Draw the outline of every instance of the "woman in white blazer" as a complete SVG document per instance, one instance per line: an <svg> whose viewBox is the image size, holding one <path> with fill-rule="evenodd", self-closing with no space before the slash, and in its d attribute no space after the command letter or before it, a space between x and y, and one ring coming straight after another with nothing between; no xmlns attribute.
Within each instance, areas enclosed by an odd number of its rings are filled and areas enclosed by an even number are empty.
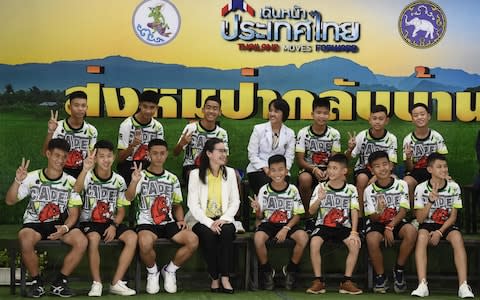
<svg viewBox="0 0 480 300"><path fill-rule="evenodd" d="M233 241L235 237L234 217L240 205L238 186L234 169L226 167L227 157L227 151L224 142L217 138L211 138L206 142L200 157L200 164L199 168L191 171L189 178L187 203L189 210L185 218L187 223L199 238L200 246L207 264L208 272L212 280L211 285L211 292L234 293L229 278L233 263Z"/></svg>
<svg viewBox="0 0 480 300"><path fill-rule="evenodd" d="M282 99L275 99L269 105L269 122L255 125L248 145L248 158L250 162L247 167L247 174L250 186L256 195L260 188L271 180L268 176L268 158L276 154L281 154L286 158L287 164L287 168L290 170L294 160L295 150L295 134L293 130L283 124L288 118L290 110L288 103Z"/></svg>

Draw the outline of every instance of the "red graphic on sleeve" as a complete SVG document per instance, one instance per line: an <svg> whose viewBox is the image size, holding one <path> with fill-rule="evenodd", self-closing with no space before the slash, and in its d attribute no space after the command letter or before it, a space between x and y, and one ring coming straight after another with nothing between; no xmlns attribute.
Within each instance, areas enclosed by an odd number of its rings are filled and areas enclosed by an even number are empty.
<svg viewBox="0 0 480 300"><path fill-rule="evenodd" d="M327 214L324 218L323 223L323 225L330 227L336 227L337 224L342 224L347 218L344 214L342 209L334 208L332 208Z"/></svg>
<svg viewBox="0 0 480 300"><path fill-rule="evenodd" d="M148 145L146 144L142 144L137 150L133 156L133 160L136 161L145 160L147 156Z"/></svg>
<svg viewBox="0 0 480 300"><path fill-rule="evenodd" d="M72 150L68 153L67 158L65 165L65 167L70 168L80 168L83 162L83 157L82 153L78 150L74 149L75 150Z"/></svg>
<svg viewBox="0 0 480 300"><path fill-rule="evenodd" d="M312 156L312 160L313 164L318 165L327 165L328 161L328 153L324 152L314 152Z"/></svg>
<svg viewBox="0 0 480 300"><path fill-rule="evenodd" d="M445 222L449 217L448 210L444 208L437 208L432 215L432 219L435 223L440 224L444 224Z"/></svg>
<svg viewBox="0 0 480 300"><path fill-rule="evenodd" d="M416 163L414 167L414 168L418 169L419 168L426 168L427 166L427 156L424 156L420 158Z"/></svg>
<svg viewBox="0 0 480 300"><path fill-rule="evenodd" d="M288 219L288 215L287 211L283 210L275 210L269 218L269 222L274 223L287 223Z"/></svg>
<svg viewBox="0 0 480 300"><path fill-rule="evenodd" d="M385 208L381 215L379 219L380 222L384 224L391 222L391 221L396 215L396 209L394 208Z"/></svg>
<svg viewBox="0 0 480 300"><path fill-rule="evenodd" d="M151 208L151 212L154 223L158 225L159 224L166 221L170 221L169 212L170 210L168 206L166 201L165 196L161 195L156 197L153 204Z"/></svg>
<svg viewBox="0 0 480 300"><path fill-rule="evenodd" d="M101 223L105 223L110 220L110 219L112 215L109 209L109 206L107 202L102 201L98 201L92 213L92 221L95 222Z"/></svg>
<svg viewBox="0 0 480 300"><path fill-rule="evenodd" d="M58 218L60 215L60 209L58 205L54 203L48 203L48 204L44 206L39 215L39 218L40 222L43 222L47 220L54 219L58 219Z"/></svg>

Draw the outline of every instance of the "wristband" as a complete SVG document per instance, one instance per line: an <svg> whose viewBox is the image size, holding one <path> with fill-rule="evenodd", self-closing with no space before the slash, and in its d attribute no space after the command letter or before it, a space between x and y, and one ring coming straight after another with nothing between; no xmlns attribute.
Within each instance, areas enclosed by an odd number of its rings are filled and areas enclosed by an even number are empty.
<svg viewBox="0 0 480 300"><path fill-rule="evenodd" d="M111 225L112 225L117 229L119 226L120 225L114 222L112 222Z"/></svg>
<svg viewBox="0 0 480 300"><path fill-rule="evenodd" d="M22 181L20 181L15 177L14 176L14 181L19 184L22 184Z"/></svg>
<svg viewBox="0 0 480 300"><path fill-rule="evenodd" d="M292 228L286 225L284 226L283 227L283 228L288 230L289 232Z"/></svg>
<svg viewBox="0 0 480 300"><path fill-rule="evenodd" d="M391 231L393 231L393 227L391 226L387 226L389 225L385 226L385 229Z"/></svg>
<svg viewBox="0 0 480 300"><path fill-rule="evenodd" d="M70 229L69 228L67 225L64 224L60 226L63 227L65 229L65 233L68 233Z"/></svg>
<svg viewBox="0 0 480 300"><path fill-rule="evenodd" d="M357 231L353 231L353 229L350 233L350 234L357 235L358 237L359 233Z"/></svg>
<svg viewBox="0 0 480 300"><path fill-rule="evenodd" d="M441 237L443 237L443 233L439 230L435 230L435 232L439 233Z"/></svg>

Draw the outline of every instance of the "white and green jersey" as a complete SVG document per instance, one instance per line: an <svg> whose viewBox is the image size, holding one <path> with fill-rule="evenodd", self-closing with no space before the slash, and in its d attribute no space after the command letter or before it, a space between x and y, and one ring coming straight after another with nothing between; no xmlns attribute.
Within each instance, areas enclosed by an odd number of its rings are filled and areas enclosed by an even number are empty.
<svg viewBox="0 0 480 300"><path fill-rule="evenodd" d="M176 175L166 170L161 174L155 174L147 170L142 170L142 176L136 187L137 215L137 224L152 224L163 225L175 221L172 215L172 205L181 205L183 199L179 181Z"/></svg>
<svg viewBox="0 0 480 300"><path fill-rule="evenodd" d="M321 201L317 215L316 225L322 225L330 227L342 227L340 226L351 228L351 219L350 212L354 209L359 210L359 206L357 189L354 185L345 183L343 187L339 189L335 189L329 186L327 181L323 183L319 183L314 190L310 202L310 206L317 201L319 189L321 187L325 190L326 194L325 198Z"/></svg>
<svg viewBox="0 0 480 300"><path fill-rule="evenodd" d="M462 209L461 190L458 184L455 181L447 180L445 186L438 190L439 197L431 207L427 217L424 221L424 223L432 223L443 224L451 215L452 208ZM432 190L429 180L419 183L415 189L414 209L423 209L429 199L428 197Z"/></svg>
<svg viewBox="0 0 480 300"><path fill-rule="evenodd" d="M183 166L189 166L194 165L199 166L199 159L201 151L202 151L207 140L213 138L218 138L223 141L228 154L228 135L226 130L217 125L215 127L213 130L207 130L198 121L186 125L179 140L179 142L184 135L192 134L192 139L190 143L184 146L184 152L185 150Z"/></svg>
<svg viewBox="0 0 480 300"><path fill-rule="evenodd" d="M388 154L390 162L397 163L397 138L393 134L386 130L384 135L378 139L371 136L369 129L362 131L355 137L356 145L351 154L353 158L358 156L358 159L355 165L354 170L355 171L361 170L367 168L368 159L369 155L374 152L379 151L384 151Z"/></svg>
<svg viewBox="0 0 480 300"><path fill-rule="evenodd" d="M74 207L81 206L82 202L79 194L74 191L73 187L75 183L75 178L64 173L58 178L54 179L50 179L45 175L44 170L40 169L28 173L27 177L20 185L17 195L17 200L22 200L29 195L29 202L26 208L23 218L23 223L39 223L48 222L65 219L68 207Z"/></svg>
<svg viewBox="0 0 480 300"><path fill-rule="evenodd" d="M296 186L289 184L283 191L277 191L272 188L270 184L266 184L260 188L257 198L260 206L260 209L263 213L263 218L261 222L266 222L283 224L287 224L294 215L300 215L305 213L305 211L300 196L299 192Z"/></svg>
<svg viewBox="0 0 480 300"><path fill-rule="evenodd" d="M120 125L119 132L117 148L120 150L126 149L133 141L137 132L141 135L141 144L136 146L134 150L131 155L126 158L127 161L135 161L146 160L147 156L148 144L151 140L156 139L164 139L164 130L162 124L158 121L156 119L152 118L150 122L146 124L143 124L136 120L134 116L131 116L123 121Z"/></svg>
<svg viewBox="0 0 480 300"><path fill-rule="evenodd" d="M430 129L427 137L423 139L417 138L413 132L409 133L403 140L403 160L406 160L406 156L405 151L408 144L413 151L412 161L415 168L427 168L427 159L430 154L433 153L447 154L448 152L445 142L443 138L436 130Z"/></svg>
<svg viewBox="0 0 480 300"><path fill-rule="evenodd" d="M408 196L408 186L406 182L400 179L392 178L391 182L388 186L384 187L379 186L377 182L368 185L364 192L364 211L365 217L376 213L380 215L379 223L388 224L398 213L401 207L410 210L410 204Z"/></svg>
<svg viewBox="0 0 480 300"><path fill-rule="evenodd" d="M313 132L311 125L301 129L298 133L296 141L295 151L298 152L304 153L304 159L308 164L317 166L326 167L329 157L334 153L341 152L340 135L339 131L329 126L327 126L324 132L319 135Z"/></svg>
<svg viewBox="0 0 480 300"><path fill-rule="evenodd" d="M111 177L105 180L98 177L93 170L87 173L85 178L82 198L83 200L83 204L79 222L88 222L107 223L114 219L116 208L130 205L130 203L125 197L125 192L127 187L124 179L118 174L113 171Z"/></svg>
<svg viewBox="0 0 480 300"><path fill-rule="evenodd" d="M57 127L53 133L52 138L58 138L65 139L70 144L70 148L65 165L65 168L76 169L81 169L83 165L83 161L88 155L88 151L92 150L97 140L98 133L96 128L92 125L84 121L80 128L73 128L68 124L67 120L60 120Z"/></svg>

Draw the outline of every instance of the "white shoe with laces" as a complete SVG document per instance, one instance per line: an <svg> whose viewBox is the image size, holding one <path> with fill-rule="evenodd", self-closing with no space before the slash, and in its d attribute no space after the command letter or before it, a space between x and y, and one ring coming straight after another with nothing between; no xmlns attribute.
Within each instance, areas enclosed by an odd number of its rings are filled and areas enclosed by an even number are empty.
<svg viewBox="0 0 480 300"><path fill-rule="evenodd" d="M474 295L471 288L467 283L465 280L460 286L458 292L458 297L463 298L474 298Z"/></svg>
<svg viewBox="0 0 480 300"><path fill-rule="evenodd" d="M176 273L174 272L169 272L165 270L166 266L164 266L161 270L161 274L164 281L164 290L169 293L175 293L177 292L176 277Z"/></svg>
<svg viewBox="0 0 480 300"><path fill-rule="evenodd" d="M125 281L123 281L119 280L115 285L111 285L110 288L110 293L113 294L124 296L131 296L136 294L136 291L132 289L131 289L127 286Z"/></svg>
<svg viewBox="0 0 480 300"><path fill-rule="evenodd" d="M146 292L149 294L155 294L159 292L160 288L159 284L159 280L160 272L155 272L157 273L148 273L147 277Z"/></svg>
<svg viewBox="0 0 480 300"><path fill-rule="evenodd" d="M411 294L412 296L423 297L429 296L428 284L426 280L424 279L422 279L422 280L418 286Z"/></svg>
<svg viewBox="0 0 480 300"><path fill-rule="evenodd" d="M93 281L91 288L88 294L88 296L93 297L98 297L102 296L102 291L103 287L101 282Z"/></svg>

